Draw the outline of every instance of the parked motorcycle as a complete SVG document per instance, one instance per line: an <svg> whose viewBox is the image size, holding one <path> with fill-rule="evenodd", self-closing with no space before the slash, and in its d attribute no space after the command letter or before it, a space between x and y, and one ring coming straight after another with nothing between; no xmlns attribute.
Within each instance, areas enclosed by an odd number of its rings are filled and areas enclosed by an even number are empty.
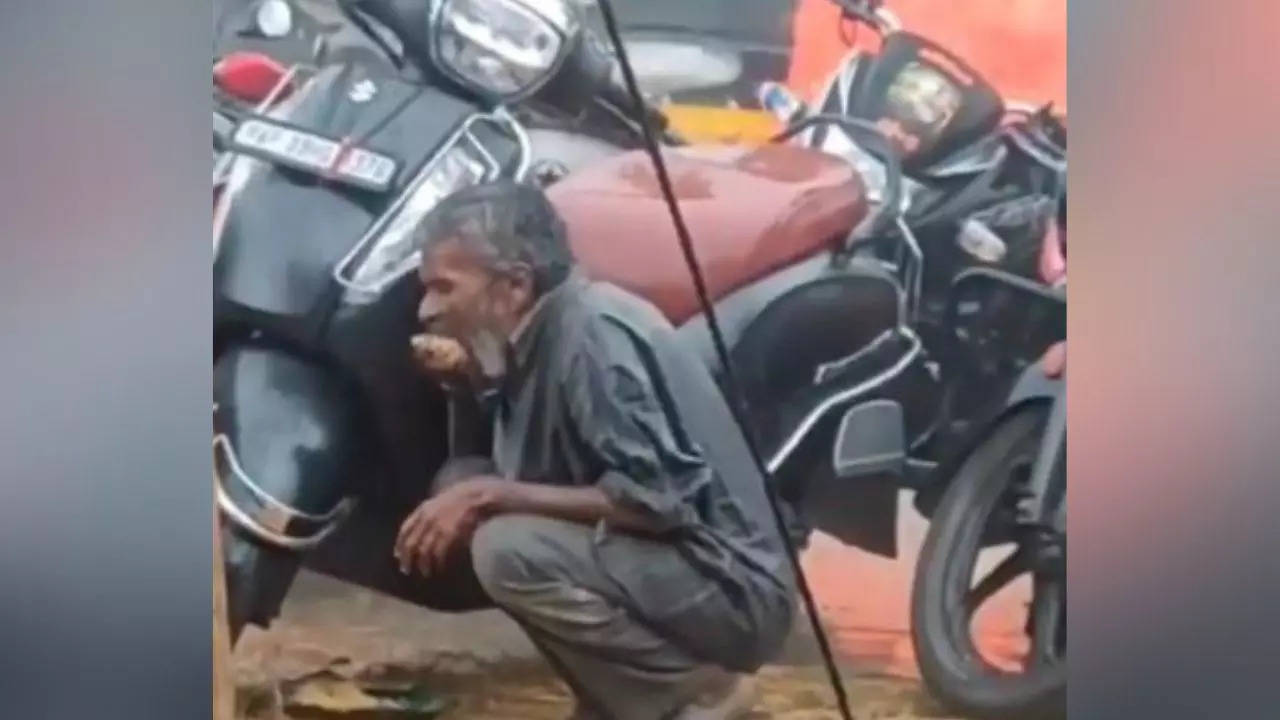
<svg viewBox="0 0 1280 720"><path fill-rule="evenodd" d="M908 164L913 154L882 116L827 113L800 116L782 139L828 130L846 135L880 212L832 246L800 248L800 240L821 225L821 208L835 202L815 189L782 188L815 180L800 169L806 159L771 148L691 148L667 154L675 189L728 339L753 426L781 494L798 505L809 524L859 546L891 552L893 505L865 515L868 497L892 497L903 487L916 490L916 505L933 520L913 591L913 639L925 680L938 697L961 712L982 717L1044 718L1065 714L1065 403L1056 365L1065 331L1065 212L1065 137L1055 136L1055 120L1042 110L1002 127L1000 98L973 73L931 59L924 43L890 43L898 73L919 74L927 62L936 79L953 83L955 105L930 142L968 154L962 138L982 132L1021 148L1023 168L1035 181L1017 186L1009 163L955 173L955 182L929 175L931 163ZM672 234L661 228L668 209L657 191L657 179L638 156L623 156L568 178L550 191L568 221L576 253L594 274L652 299L715 368L716 363ZM1033 647L1023 668L1000 673L977 653L970 632L972 614L1017 575L1031 572L1036 580L1027 629ZM971 589L977 551L1010 541L1019 549ZM983 251L1007 237L1022 243L1012 261ZM1032 204L1036 212L1009 223L994 218L1019 203ZM772 196L791 207L778 215L761 198ZM890 74L879 79L886 93L905 79ZM789 234L796 256L776 254ZM1006 148L996 146L990 162L1004 163ZM987 117L985 129L960 120Z"/></svg>
<svg viewBox="0 0 1280 720"><path fill-rule="evenodd" d="M906 44L886 42L896 58L862 65L875 70L880 96L867 89L859 107L879 107L881 113L801 113L780 140L840 134L851 150L821 155L792 153L814 142L759 148L691 148L670 153L670 164L733 349L733 361L747 393L746 404L784 495L804 506L817 527L886 556L895 554L893 501L898 487L918 488L917 503L927 514L945 487L951 459L968 447L989 417L1003 411L1003 390L1036 357L1042 337L1056 332L1044 309L1021 304L1011 290L957 305L953 298L964 277L1015 270L1020 283L1034 290L1036 249L1059 199L990 179L1016 174L981 162L968 165L986 180L961 172L956 184L924 185L925 171L947 178L937 165L906 152L892 128L897 106L885 101L895 86L919 84L922 73L948 90L949 113L929 134L931 148L954 148L944 168L962 169L973 137L1014 137L1044 162L1022 170L1054 193L1061 188L1065 152L1046 129L1006 131L1000 124L1006 113L999 95L977 75L917 38ZM596 274L655 301L715 366L715 360L682 270L674 238L667 233L654 175L640 155L622 156L570 177L550 190L581 244L575 249ZM992 221L1000 236L974 210L1000 208L1032 196L1037 214L1019 221L1038 230L1030 250L1019 248L1017 264L1001 264L971 238L979 233L985 246L1000 242L1014 227ZM820 169L834 154L858 168L857 218L876 206L876 217L851 228L840 219L838 198L853 199L850 191L821 186L842 176L834 163L824 181ZM982 364L969 368L968 350L956 346L955 323L970 316L990 318ZM878 457L877 462L845 463L840 474L867 482L837 482L831 462L832 437L863 436L864 446L847 448L852 457ZM591 236L609 236L609 246L595 248ZM998 147L989 153L1003 163L1008 150ZM714 201L747 198L728 209ZM820 239L835 226L836 241Z"/></svg>
<svg viewBox="0 0 1280 720"><path fill-rule="evenodd" d="M1027 368L1008 394L1005 411L988 423L979 440L965 453L936 508L917 564L912 595L913 642L923 677L931 691L948 705L970 716L985 718L1065 717L1066 657L1066 489L1065 460L1066 399L1065 390L1066 340L1059 340L1051 345L1037 364ZM974 615L996 594L1030 573L1032 598L1024 631L1031 642L1020 667L1000 669L977 649L972 630ZM1029 302L1065 306L1065 212L1053 232L1046 234L1038 265L1043 288L1018 290ZM973 583L979 551L1012 543L1014 549ZM997 275L991 282L1017 287Z"/></svg>
<svg viewBox="0 0 1280 720"><path fill-rule="evenodd" d="M902 31L896 19L875 2L841 2L848 16L878 29L885 37L877 54L854 53L837 69L816 113L773 86L763 93L779 113L796 121L829 113L871 121L891 139L903 163L906 204L902 233L916 236L925 267L914 325L938 368L936 394L942 401L926 434L901 436L899 415L907 399L891 388L870 394L845 417L836 452L837 473L848 479L882 481L886 464L890 483L915 490L915 505L932 523L918 563L912 601L913 641L925 683L946 704L976 717L1049 717L1065 713L1065 479L1062 464L1065 421L1064 383L1033 361L1052 344L1048 359L1061 357L1065 334L1065 123L1047 108L1021 107L1011 113L978 74L942 47ZM999 590L1027 571L1035 576L1029 634L1033 646L1023 667L1014 672L999 672L975 650L970 624L975 612ZM874 189L884 170L836 125L796 134L801 143L837 154L856 164ZM1012 541L1019 549L971 589L978 550Z"/></svg>
<svg viewBox="0 0 1280 720"><path fill-rule="evenodd" d="M1026 368L1008 394L1000 416L986 422L977 442L961 455L933 512L925 542L918 559L912 593L912 638L922 675L929 689L947 705L969 716L984 718L1065 718L1066 656L1065 340L1050 345L1040 362ZM1030 647L1019 664L1002 667L980 651L974 638L974 617L996 594L1030 573L1032 599L1025 628ZM1022 285L1011 275L988 275L982 279L989 287L970 289L984 293L1012 292L1024 302L1065 309L1064 284L1055 289ZM979 551L1010 544L1014 549L974 582ZM1057 242L1049 235L1045 247Z"/></svg>
<svg viewBox="0 0 1280 720"><path fill-rule="evenodd" d="M848 20L868 26L880 36L880 46L876 52L853 51L840 64L813 109L773 82L761 87L762 102L791 123L809 114L834 114L872 122L894 141L906 175L907 221L931 260L924 279L925 311L945 312L945 290L957 267L974 266L993 267L1034 279L1039 243L1066 189L1065 123L1049 106L1006 100L971 66L941 45L902 28L900 21L877 0L835 0ZM835 154L854 162L874 186L883 173L847 134L833 126L821 126L798 135L794 141Z"/></svg>

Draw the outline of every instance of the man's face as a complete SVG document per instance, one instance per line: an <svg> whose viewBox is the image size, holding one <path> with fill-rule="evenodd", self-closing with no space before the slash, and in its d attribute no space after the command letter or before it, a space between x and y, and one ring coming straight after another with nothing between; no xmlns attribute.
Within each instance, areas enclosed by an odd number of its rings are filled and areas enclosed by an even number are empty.
<svg viewBox="0 0 1280 720"><path fill-rule="evenodd" d="M508 276L494 273L477 252L460 241L446 239L432 244L424 251L419 273L425 292L418 311L418 317L427 333L459 339L486 375L499 375L505 341L531 303L531 286L518 275Z"/></svg>

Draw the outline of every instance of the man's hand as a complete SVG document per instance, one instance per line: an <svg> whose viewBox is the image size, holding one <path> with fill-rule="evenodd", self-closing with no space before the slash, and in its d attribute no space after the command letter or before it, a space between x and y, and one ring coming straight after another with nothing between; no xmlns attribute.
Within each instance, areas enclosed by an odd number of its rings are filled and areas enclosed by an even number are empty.
<svg viewBox="0 0 1280 720"><path fill-rule="evenodd" d="M414 568L424 575L443 568L449 557L460 544L469 540L481 520L497 507L512 483L493 476L478 476L452 485L434 497L427 499L404 521L398 535L394 552L401 571L407 574Z"/></svg>

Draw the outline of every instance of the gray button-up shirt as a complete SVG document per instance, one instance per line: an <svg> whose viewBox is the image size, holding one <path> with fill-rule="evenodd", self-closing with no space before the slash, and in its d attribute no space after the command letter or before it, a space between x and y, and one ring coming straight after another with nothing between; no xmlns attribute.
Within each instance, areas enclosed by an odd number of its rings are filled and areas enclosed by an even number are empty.
<svg viewBox="0 0 1280 720"><path fill-rule="evenodd" d="M576 272L537 304L513 338L509 371L497 395L493 458L500 473L512 480L601 488L615 502L646 515L704 580L702 587L669 588L650 582L628 590L640 613L661 621L674 612L708 612L714 606L696 607L699 596L713 603L725 626L719 636L743 667L753 667L775 651L790 628L794 593L793 576L770 512L762 478L710 372L695 354L679 346L672 326L652 305L610 284L592 282ZM628 559L620 550L611 554L603 523L597 532L597 558L621 585L627 585Z"/></svg>

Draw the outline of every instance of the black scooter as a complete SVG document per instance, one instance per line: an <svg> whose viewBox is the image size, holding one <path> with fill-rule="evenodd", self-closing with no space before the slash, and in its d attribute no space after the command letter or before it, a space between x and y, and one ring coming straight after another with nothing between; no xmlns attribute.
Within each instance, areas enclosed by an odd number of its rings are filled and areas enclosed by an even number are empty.
<svg viewBox="0 0 1280 720"><path fill-rule="evenodd" d="M594 110L625 127L627 102L612 115L597 108L599 98L624 97L611 84L609 58L583 39L568 3L540 3L541 13L518 12L507 19L537 38L540 68L503 66L504 59L469 41L468 26L447 1L349 0L340 7L386 56L380 64L328 64L307 77L290 74L291 93L241 117L226 138L227 153L214 213L214 453L218 506L224 520L229 612L233 635L249 623L268 625L304 559L313 568L428 606L449 608L448 590L414 582L395 571L388 548L405 510L421 500L427 482L460 439L450 434L452 407L441 390L412 367L406 343L415 326L417 253L409 231L440 199L457 188L501 177L525 179L534 155L527 132L508 108L534 99L576 118Z"/></svg>

